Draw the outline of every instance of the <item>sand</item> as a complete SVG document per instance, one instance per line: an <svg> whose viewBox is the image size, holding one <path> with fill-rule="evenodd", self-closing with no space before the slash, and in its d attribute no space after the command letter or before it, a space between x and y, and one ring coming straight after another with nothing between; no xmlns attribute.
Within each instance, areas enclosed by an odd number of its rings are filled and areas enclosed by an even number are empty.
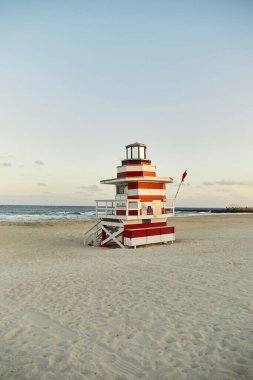
<svg viewBox="0 0 253 380"><path fill-rule="evenodd" d="M0 223L0 379L85 379L118 380L139 379L212 380L253 379L253 215L212 216L175 218L177 241L173 244L133 249L117 249L82 247L82 235L94 222Z"/></svg>

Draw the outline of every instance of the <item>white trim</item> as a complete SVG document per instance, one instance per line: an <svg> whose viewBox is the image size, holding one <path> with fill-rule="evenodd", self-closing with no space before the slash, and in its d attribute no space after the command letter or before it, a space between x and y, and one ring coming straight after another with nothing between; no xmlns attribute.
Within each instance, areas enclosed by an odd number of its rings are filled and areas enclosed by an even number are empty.
<svg viewBox="0 0 253 380"><path fill-rule="evenodd" d="M168 217L168 215L166 214L162 214L165 215L163 218L155 219L151 219L150 223L152 224L153 223L158 223L165 222L166 224ZM123 223L125 225L130 226L134 224L138 224L142 225L142 221L138 220L136 223L136 220L124 220ZM146 215L145 219L148 219L149 219ZM158 226L157 228L159 228Z"/></svg>
<svg viewBox="0 0 253 380"><path fill-rule="evenodd" d="M122 248L124 248L124 245L117 239L115 238L119 235L124 231L124 228L120 228L112 234L111 232L104 227L104 225L101 225L102 230L103 230L109 235L106 239L101 241L101 246L110 241L111 240L112 240L118 245Z"/></svg>
<svg viewBox="0 0 253 380"><path fill-rule="evenodd" d="M139 171L154 172L156 171L156 167L151 165L127 165L125 166L121 166L117 167L117 173L131 172L135 171Z"/></svg>
<svg viewBox="0 0 253 380"><path fill-rule="evenodd" d="M163 243L168 242L173 242L175 239L175 234L173 233L169 234L165 234L150 236L134 238L129 238L125 237L124 240L124 245L134 247L140 245L150 244L154 243L158 243L163 242Z"/></svg>
<svg viewBox="0 0 253 380"><path fill-rule="evenodd" d="M125 220L129 220L138 221L144 219L165 219L167 220L168 218L173 216L172 213L165 213L167 214L153 215L135 215L131 216L127 215L106 215L104 214L98 215L98 218L102 218L100 219L107 218L112 220L116 219L119 220L120 218L123 222Z"/></svg>
<svg viewBox="0 0 253 380"><path fill-rule="evenodd" d="M151 195L162 195L166 196L166 190L162 189L147 189L140 188L136 189L132 189L128 190L128 196L146 195L148 196Z"/></svg>
<svg viewBox="0 0 253 380"><path fill-rule="evenodd" d="M149 182L168 183L172 183L173 181L174 180L170 177L166 177L148 176L142 176L136 177L138 176L134 177L116 178L111 179L101 180L100 183L103 184L112 184L114 185L123 183L134 182L139 182L137 181L145 182Z"/></svg>
<svg viewBox="0 0 253 380"><path fill-rule="evenodd" d="M108 226L122 227L125 225L121 222L117 222L119 223L115 222L105 221L101 220L101 225Z"/></svg>

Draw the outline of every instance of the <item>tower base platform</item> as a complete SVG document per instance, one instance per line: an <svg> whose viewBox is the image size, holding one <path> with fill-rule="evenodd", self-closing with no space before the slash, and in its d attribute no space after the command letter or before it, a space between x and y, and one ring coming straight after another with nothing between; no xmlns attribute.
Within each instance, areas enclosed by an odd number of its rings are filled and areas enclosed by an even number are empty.
<svg viewBox="0 0 253 380"><path fill-rule="evenodd" d="M117 246L123 248L159 243L175 242L175 230L174 226L167 226L165 222L148 223L128 224L124 224L127 222L120 220L114 221L100 220L92 229L85 233L84 240L84 245L105 246Z"/></svg>

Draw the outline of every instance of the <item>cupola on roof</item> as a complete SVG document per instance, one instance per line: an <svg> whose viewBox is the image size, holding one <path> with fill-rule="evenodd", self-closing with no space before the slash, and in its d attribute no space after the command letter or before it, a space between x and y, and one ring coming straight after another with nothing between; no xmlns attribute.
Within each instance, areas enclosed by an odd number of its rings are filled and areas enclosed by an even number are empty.
<svg viewBox="0 0 253 380"><path fill-rule="evenodd" d="M134 142L134 143L127 145L126 148L131 147L137 146L146 147L146 144L141 143L137 142Z"/></svg>
<svg viewBox="0 0 253 380"><path fill-rule="evenodd" d="M147 160L146 153L146 145L138 142L136 142L126 146L126 159L129 160Z"/></svg>

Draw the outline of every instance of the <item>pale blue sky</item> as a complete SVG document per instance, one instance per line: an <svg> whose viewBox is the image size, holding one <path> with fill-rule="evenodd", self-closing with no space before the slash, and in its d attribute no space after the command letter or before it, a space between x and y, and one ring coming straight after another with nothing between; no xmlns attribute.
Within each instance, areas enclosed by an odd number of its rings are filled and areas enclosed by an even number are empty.
<svg viewBox="0 0 253 380"><path fill-rule="evenodd" d="M183 171L188 170L187 180L179 195L177 206L225 206L231 203L253 206L253 106L253 2L248 0L128 1L77 1L31 1L0 1L0 189L0 204L93 204L94 199L114 197L114 187L99 184L100 179L111 178L116 175L116 167L125 154L125 145L138 140L147 144L149 157L157 167L157 173L179 180ZM168 187L168 195L175 195L176 184Z"/></svg>

